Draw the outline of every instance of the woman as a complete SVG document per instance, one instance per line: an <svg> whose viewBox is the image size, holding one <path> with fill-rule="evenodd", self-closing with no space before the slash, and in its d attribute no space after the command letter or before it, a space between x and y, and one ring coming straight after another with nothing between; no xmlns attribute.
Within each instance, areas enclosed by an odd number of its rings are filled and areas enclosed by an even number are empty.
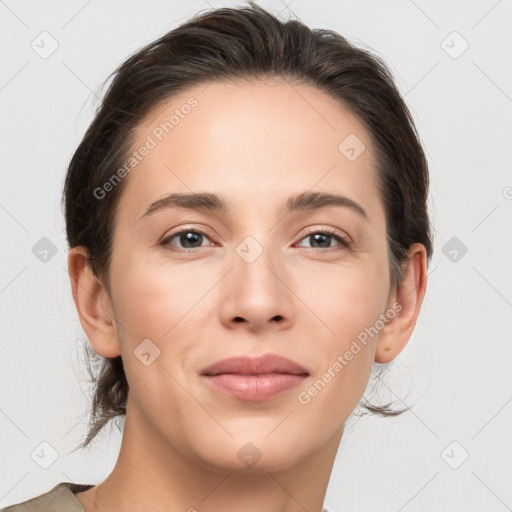
<svg viewBox="0 0 512 512"><path fill-rule="evenodd" d="M204 12L132 55L116 72L102 105L70 162L64 192L72 294L81 323L96 354L105 358L93 404L93 423L83 446L87 446L110 419L126 416L122 444L114 471L98 485L63 482L45 494L5 509L10 512L65 509L83 512L132 510L245 511L320 511L346 421L363 396L374 363L388 364L404 349L415 327L426 288L426 274L432 248L427 208L428 174L426 160L408 110L383 62L330 30L311 30L298 21L282 22L251 2L249 7ZM368 410L384 415L397 414L391 408L366 403Z"/></svg>

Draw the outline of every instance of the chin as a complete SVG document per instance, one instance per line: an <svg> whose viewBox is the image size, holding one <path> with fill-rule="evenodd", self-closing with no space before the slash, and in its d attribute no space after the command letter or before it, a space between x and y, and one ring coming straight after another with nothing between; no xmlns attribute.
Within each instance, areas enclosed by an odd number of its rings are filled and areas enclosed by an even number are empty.
<svg viewBox="0 0 512 512"><path fill-rule="evenodd" d="M252 474L284 471L298 464L305 457L309 451L313 451L315 447L305 445L303 436L296 439L287 435L284 428L282 433L277 433L277 430L268 436L269 429L262 430L253 428L254 435L248 432L230 437L226 432L213 439L210 435L201 445L197 445L197 436L195 449L196 454L209 469L220 471L233 471L243 474ZM273 429L278 424L274 422Z"/></svg>

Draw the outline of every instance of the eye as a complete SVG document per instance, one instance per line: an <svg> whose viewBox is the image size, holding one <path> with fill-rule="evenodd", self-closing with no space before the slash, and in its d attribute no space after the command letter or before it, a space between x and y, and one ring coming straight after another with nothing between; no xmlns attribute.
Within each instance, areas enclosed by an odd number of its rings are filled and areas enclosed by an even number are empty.
<svg viewBox="0 0 512 512"><path fill-rule="evenodd" d="M202 231L190 229L184 229L171 234L159 244L163 246L177 246L177 250L196 249L205 246L210 246L213 244L206 241L210 239ZM336 245L332 246L333 241L338 243L338 247L347 248L351 247L351 241L346 237L344 237L329 229L325 229L310 232L302 240L310 239L311 248L316 249L336 249ZM177 242L172 243L176 238Z"/></svg>
<svg viewBox="0 0 512 512"><path fill-rule="evenodd" d="M201 243L205 238L209 240L206 234L202 232L197 230L187 229L182 230L174 233L165 238L159 245L166 246L171 246L176 245L171 242L176 238L181 245L182 246L178 246L178 250L181 249L193 249L198 248L205 245L208 246L212 243L203 244Z"/></svg>
<svg viewBox="0 0 512 512"><path fill-rule="evenodd" d="M302 240L306 240L309 239L311 243L311 248L329 249L334 248L330 245L332 241L335 241L344 248L349 248L351 245L351 241L346 237L337 234L333 231L328 229L322 229L324 230L313 231L306 235Z"/></svg>

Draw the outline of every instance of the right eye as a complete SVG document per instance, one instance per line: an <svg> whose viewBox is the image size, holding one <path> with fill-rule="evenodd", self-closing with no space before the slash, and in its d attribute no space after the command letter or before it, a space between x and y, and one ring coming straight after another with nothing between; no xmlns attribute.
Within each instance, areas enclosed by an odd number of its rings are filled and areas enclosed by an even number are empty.
<svg viewBox="0 0 512 512"><path fill-rule="evenodd" d="M174 244L172 242L175 238L182 246L177 249L178 250L196 249L204 245L201 243L204 238L208 239L207 235L201 231L189 229L183 229L173 233L164 239L160 244L165 247L169 247L172 251ZM206 246L212 245L211 242L210 244L206 244Z"/></svg>

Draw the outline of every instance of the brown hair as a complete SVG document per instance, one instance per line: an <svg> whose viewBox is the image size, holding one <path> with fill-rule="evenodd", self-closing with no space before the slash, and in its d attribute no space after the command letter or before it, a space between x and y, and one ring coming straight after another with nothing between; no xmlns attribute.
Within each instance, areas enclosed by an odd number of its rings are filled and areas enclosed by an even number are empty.
<svg viewBox="0 0 512 512"><path fill-rule="evenodd" d="M116 174L131 149L135 128L149 112L178 93L194 85L222 79L256 79L274 77L310 85L328 93L355 114L369 132L377 153L377 177L386 215L389 269L392 282L399 285L408 248L416 241L425 245L429 263L432 252L431 234L427 209L428 179L427 163L410 113L395 85L391 74L383 61L369 51L355 46L333 30L311 29L298 20L282 21L250 1L249 6L241 8L222 8L201 13L139 50L118 67L107 79L114 77L94 118L70 162L63 190L67 236L70 247L82 246L87 249L90 268L110 293L109 266L112 250L112 229L115 211L127 182L125 178L104 197L99 198L94 192ZM87 446L109 420L126 414L126 403L129 389L120 356L113 358L101 358L101 367L96 377L89 432L81 446ZM383 415L394 415L404 412L390 409L390 404L379 406L364 403L364 407L371 412ZM88 349L90 358L101 357Z"/></svg>

